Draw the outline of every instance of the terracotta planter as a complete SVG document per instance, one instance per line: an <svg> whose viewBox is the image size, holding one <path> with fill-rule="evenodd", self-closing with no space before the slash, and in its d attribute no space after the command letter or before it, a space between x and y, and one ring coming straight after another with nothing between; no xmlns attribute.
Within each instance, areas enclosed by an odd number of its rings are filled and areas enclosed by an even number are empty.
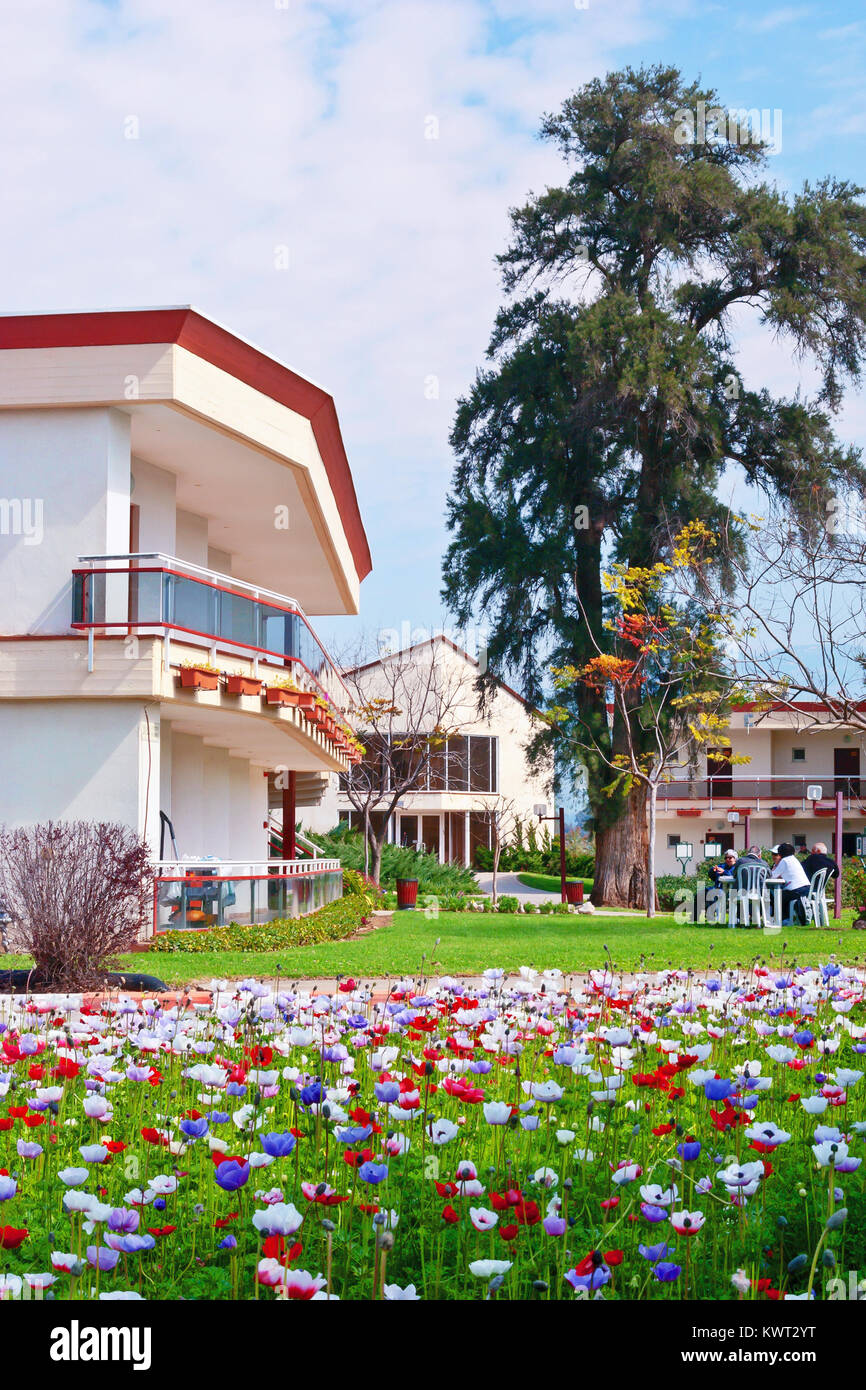
<svg viewBox="0 0 866 1390"><path fill-rule="evenodd" d="M277 686L268 686L266 692L266 700L268 704L277 705L297 706L299 704L300 692Z"/></svg>
<svg viewBox="0 0 866 1390"><path fill-rule="evenodd" d="M771 807L771 814L775 817L793 817L796 813L796 808Z"/></svg>
<svg viewBox="0 0 866 1390"><path fill-rule="evenodd" d="M299 691L297 694L297 704L299 708L308 713L315 706L315 695L305 691Z"/></svg>
<svg viewBox="0 0 866 1390"><path fill-rule="evenodd" d="M217 690L219 681L219 673L215 672L202 670L198 668L181 668L180 673L181 684L183 688L195 688L205 690Z"/></svg>
<svg viewBox="0 0 866 1390"><path fill-rule="evenodd" d="M260 694L263 682L259 679L239 674L232 674L227 677L226 688L229 694L241 696L254 696Z"/></svg>
<svg viewBox="0 0 866 1390"><path fill-rule="evenodd" d="M679 817L690 818L697 818L702 816L706 813L699 808L677 808L677 814Z"/></svg>
<svg viewBox="0 0 866 1390"><path fill-rule="evenodd" d="M831 807L823 808L815 806L814 809L814 815L822 817L834 817L836 813L835 807Z"/></svg>

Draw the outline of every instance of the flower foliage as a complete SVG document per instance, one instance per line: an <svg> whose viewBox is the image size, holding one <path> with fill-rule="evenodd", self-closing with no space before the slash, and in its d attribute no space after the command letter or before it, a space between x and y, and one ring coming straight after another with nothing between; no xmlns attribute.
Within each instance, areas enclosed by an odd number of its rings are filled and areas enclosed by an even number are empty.
<svg viewBox="0 0 866 1390"><path fill-rule="evenodd" d="M480 981L405 979L376 994L362 982L342 980L332 994L305 985L277 989L256 980L211 982L209 1005L111 998L101 1009L82 1006L81 996L0 1000L0 1300L19 1298L24 1287L50 1288L60 1298L375 1299L704 1299L832 1297L835 1261L861 1268L866 1250L866 1186L863 1169L866 972L829 962L823 966L616 974L607 969L576 980L526 967L514 979L491 967Z"/></svg>

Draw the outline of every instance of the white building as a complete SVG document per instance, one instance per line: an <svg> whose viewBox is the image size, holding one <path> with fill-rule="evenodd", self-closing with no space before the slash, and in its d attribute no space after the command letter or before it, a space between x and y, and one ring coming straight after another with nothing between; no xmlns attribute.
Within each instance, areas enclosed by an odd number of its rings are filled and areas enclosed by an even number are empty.
<svg viewBox="0 0 866 1390"><path fill-rule="evenodd" d="M294 809L320 801L331 774L348 768L346 739L328 719L347 707L346 690L306 615L355 614L370 556L333 401L325 391L188 307L0 317L0 739L3 749L0 821L13 826L54 818L122 821L145 836L157 861L171 858L172 830L183 859L222 862L230 887L199 895L220 908L198 919L267 917L280 908L301 911L340 891L336 866L296 861L290 835L278 892L269 858L269 817L276 802L294 825ZM207 690L185 684L195 662L218 668ZM164 888L161 920L177 919L177 889ZM266 692L291 676L308 698ZM312 694L330 706L304 713Z"/></svg>
<svg viewBox="0 0 866 1390"><path fill-rule="evenodd" d="M858 840L866 832L866 781L860 781L865 733L830 720L821 706L801 703L796 710L781 706L765 712L746 707L734 710L724 744L701 755L695 768L671 768L672 780L659 786L656 849L658 874L675 873L681 869L676 846L692 845L691 873L701 866L707 844L739 849L753 843L765 848L785 840L804 850L817 841L825 842L833 856L855 854ZM842 793L842 846L835 844L836 792ZM749 757L747 764L734 762L738 754Z"/></svg>
<svg viewBox="0 0 866 1390"><path fill-rule="evenodd" d="M446 722L455 731L428 770L424 785L403 794L388 824L388 841L436 852L440 861L471 865L477 846L491 844L491 812L499 811L506 830L516 814L523 822L536 821L539 807L546 816L551 811L551 776L534 773L527 764L526 745L537 730L537 720L527 703L504 683L498 683L483 714L479 714L474 684L479 672L478 663L443 634L345 674L352 686L360 681L369 697L390 695L392 687L388 668L396 661L405 664L408 655L423 687L427 664L437 662L456 697ZM348 800L342 777L334 796L334 818L361 827L364 819ZM384 812L373 812L373 821L381 824Z"/></svg>

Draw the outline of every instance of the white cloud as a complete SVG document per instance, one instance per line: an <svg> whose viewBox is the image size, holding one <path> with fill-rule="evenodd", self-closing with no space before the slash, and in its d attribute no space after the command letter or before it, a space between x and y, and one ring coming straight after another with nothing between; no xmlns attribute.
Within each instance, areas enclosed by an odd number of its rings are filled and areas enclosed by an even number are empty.
<svg viewBox="0 0 866 1390"><path fill-rule="evenodd" d="M482 357L500 294L494 255L507 244L507 208L562 175L555 153L535 139L540 118L580 84L657 47L674 18L700 16L691 0L591 0L587 11L563 0L292 0L284 10L269 0L32 0L4 8L0 72L6 115L0 134L4 212L0 227L5 311L191 302L334 391L373 551L374 574L361 593L371 623L382 624L397 593L412 623L429 623L437 611L444 497L452 463L447 441L455 397L467 388ZM275 248L288 247L289 269L275 269ZM424 395L429 377L439 378L438 400ZM430 116L438 119L438 139L425 139ZM130 116L138 121L138 139L128 139Z"/></svg>

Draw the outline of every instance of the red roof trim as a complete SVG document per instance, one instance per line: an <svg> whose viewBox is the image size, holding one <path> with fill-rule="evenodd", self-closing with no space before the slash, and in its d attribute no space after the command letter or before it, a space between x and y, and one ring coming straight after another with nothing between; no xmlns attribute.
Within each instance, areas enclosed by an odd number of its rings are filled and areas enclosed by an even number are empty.
<svg viewBox="0 0 866 1390"><path fill-rule="evenodd" d="M111 346L173 342L310 420L341 518L359 581L371 572L372 561L333 399L328 393L190 308L0 316L0 349L21 349Z"/></svg>

